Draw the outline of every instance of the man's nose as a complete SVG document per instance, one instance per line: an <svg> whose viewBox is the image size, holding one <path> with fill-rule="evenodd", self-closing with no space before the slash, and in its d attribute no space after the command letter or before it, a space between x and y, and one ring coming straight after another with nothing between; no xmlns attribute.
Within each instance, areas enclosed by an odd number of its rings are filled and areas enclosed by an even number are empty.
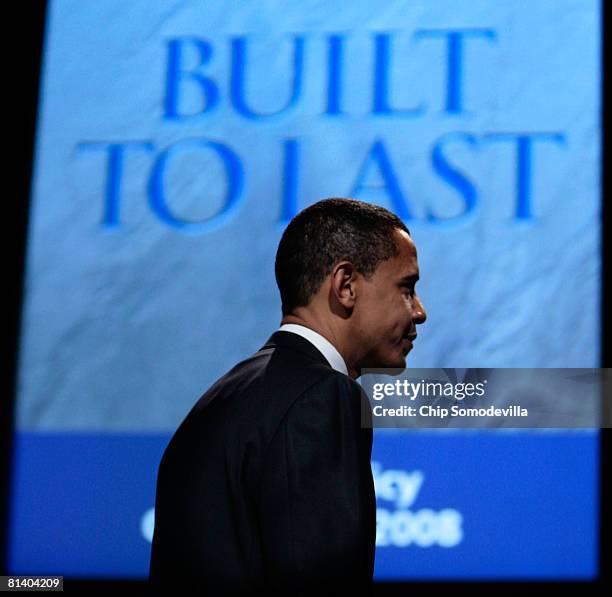
<svg viewBox="0 0 612 597"><path fill-rule="evenodd" d="M425 322L427 318L427 314L425 309L419 297L415 295L415 310L413 314L413 321L417 324L421 324Z"/></svg>

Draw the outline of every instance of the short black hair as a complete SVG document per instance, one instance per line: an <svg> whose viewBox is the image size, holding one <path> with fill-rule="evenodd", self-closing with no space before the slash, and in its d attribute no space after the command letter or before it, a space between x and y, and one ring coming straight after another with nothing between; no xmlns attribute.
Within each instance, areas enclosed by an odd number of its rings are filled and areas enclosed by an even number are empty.
<svg viewBox="0 0 612 597"><path fill-rule="evenodd" d="M397 228L411 234L399 217L383 207L352 199L342 198L329 198L317 202L298 213L289 223L282 236L276 253L275 274L282 301L282 314L287 316L295 307L306 306L338 261L349 260L367 280L374 272L378 263L398 255L399 249L393 234Z"/></svg>

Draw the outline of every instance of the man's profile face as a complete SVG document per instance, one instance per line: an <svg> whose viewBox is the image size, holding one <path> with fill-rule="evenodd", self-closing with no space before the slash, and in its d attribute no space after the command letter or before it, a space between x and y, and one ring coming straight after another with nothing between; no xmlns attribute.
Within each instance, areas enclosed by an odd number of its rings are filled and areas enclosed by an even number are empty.
<svg viewBox="0 0 612 597"><path fill-rule="evenodd" d="M359 368L405 368L406 356L413 346L413 341L406 337L416 335L416 326L426 320L426 312L415 291L415 285L419 277L419 270L415 245L409 235L404 230L396 229L394 233L399 251L398 255L380 263L369 280L362 278L355 308L358 310L356 323L364 355L359 364Z"/></svg>

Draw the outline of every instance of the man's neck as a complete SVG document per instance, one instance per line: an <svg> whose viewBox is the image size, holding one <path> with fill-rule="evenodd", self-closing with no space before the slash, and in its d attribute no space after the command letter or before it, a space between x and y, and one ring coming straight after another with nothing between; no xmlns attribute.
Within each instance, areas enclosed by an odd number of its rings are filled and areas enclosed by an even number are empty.
<svg viewBox="0 0 612 597"><path fill-rule="evenodd" d="M351 360L343 343L334 330L313 318L308 318L293 314L288 314L283 316L280 325L287 324L295 324L304 326L316 332L328 340L336 349L342 357L346 365L349 375L352 379L356 379L359 375L359 373Z"/></svg>

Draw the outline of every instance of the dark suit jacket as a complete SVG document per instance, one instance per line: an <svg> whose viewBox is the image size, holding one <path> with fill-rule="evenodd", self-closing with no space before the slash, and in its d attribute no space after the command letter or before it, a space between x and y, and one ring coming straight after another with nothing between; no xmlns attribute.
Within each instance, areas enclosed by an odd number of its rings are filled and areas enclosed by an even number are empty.
<svg viewBox="0 0 612 597"><path fill-rule="evenodd" d="M178 586L213 595L227 593L301 595L320 594L341 589L370 590L374 563L376 511L371 465L372 429L361 429L361 410L367 400L358 383L333 369L312 343L291 332L277 331L256 354L236 365L200 398L173 436L164 453L158 470L154 533L150 566L150 586L164 593L175 592Z"/></svg>

